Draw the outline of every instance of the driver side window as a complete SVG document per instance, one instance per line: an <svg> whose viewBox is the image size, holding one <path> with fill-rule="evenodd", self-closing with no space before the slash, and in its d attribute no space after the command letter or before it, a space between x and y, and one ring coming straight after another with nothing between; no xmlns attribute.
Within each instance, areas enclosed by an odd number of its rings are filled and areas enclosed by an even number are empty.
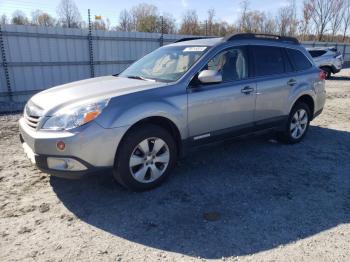
<svg viewBox="0 0 350 262"><path fill-rule="evenodd" d="M223 51L218 54L213 58L209 62L204 69L207 70L215 70L221 73L223 82L242 80L248 77L248 60L245 47L233 47L235 48L230 48Z"/></svg>

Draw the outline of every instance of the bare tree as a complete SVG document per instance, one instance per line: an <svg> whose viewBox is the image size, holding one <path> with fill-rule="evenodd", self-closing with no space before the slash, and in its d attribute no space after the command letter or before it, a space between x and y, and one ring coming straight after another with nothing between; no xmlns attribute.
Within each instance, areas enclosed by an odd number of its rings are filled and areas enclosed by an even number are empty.
<svg viewBox="0 0 350 262"><path fill-rule="evenodd" d="M25 25L29 24L29 21L26 15L22 11L18 10L16 10L12 15L11 22L12 24L19 25Z"/></svg>
<svg viewBox="0 0 350 262"><path fill-rule="evenodd" d="M119 24L117 28L118 30L125 31L132 31L133 27L132 18L129 12L125 9L121 11L119 17Z"/></svg>
<svg viewBox="0 0 350 262"><path fill-rule="evenodd" d="M289 27L291 23L291 13L289 7L281 7L278 11L278 13L276 17L276 21L278 25L279 33L279 34L284 36L287 35L288 35Z"/></svg>
<svg viewBox="0 0 350 262"><path fill-rule="evenodd" d="M318 36L318 41L322 41L327 30L327 28L329 24L332 17L332 15L334 3L333 1L325 0L308 0L309 5L311 10L311 18L313 21L315 25L316 32Z"/></svg>
<svg viewBox="0 0 350 262"><path fill-rule="evenodd" d="M209 9L208 11L208 15L206 23L207 23L207 34L209 35L213 35L213 28L215 21L214 23L214 18L216 13L215 9Z"/></svg>
<svg viewBox="0 0 350 262"><path fill-rule="evenodd" d="M263 31L263 30L265 15L264 13L257 10L252 10L254 11L250 11L246 14L248 15L246 19L246 27L249 32L251 32L258 33Z"/></svg>
<svg viewBox="0 0 350 262"><path fill-rule="evenodd" d="M127 9L122 10L119 16L119 25L117 26L117 30L126 31L156 32L162 32L162 24L163 26L163 33L176 33L176 24L175 20L171 14L164 13L161 17L158 13L158 10L156 6L147 4L139 4L139 5L132 7L130 11L126 10Z"/></svg>
<svg viewBox="0 0 350 262"><path fill-rule="evenodd" d="M248 0L244 0L240 3L241 7L241 11L240 16L238 21L239 29L242 32L248 32L251 30L249 29L248 28L248 21L247 21L249 17L249 6L250 2Z"/></svg>
<svg viewBox="0 0 350 262"><path fill-rule="evenodd" d="M337 33L338 33L341 26L342 22L344 18L345 6L344 7L345 1L343 0L333 0L332 11L332 13L330 21L330 26L332 34L332 41L334 41L334 39Z"/></svg>
<svg viewBox="0 0 350 262"><path fill-rule="evenodd" d="M276 34L277 32L277 27L275 19L272 18L272 15L267 15L265 18L265 19L262 32L268 34Z"/></svg>
<svg viewBox="0 0 350 262"><path fill-rule="evenodd" d="M347 35L347 32L350 26L350 0L346 0L344 8L343 25L343 41L344 43Z"/></svg>
<svg viewBox="0 0 350 262"><path fill-rule="evenodd" d="M272 34L276 33L276 22L272 15L270 14L266 14L265 12L257 10L250 10L249 7L250 4L248 0L246 0L241 2L241 12L238 19L237 23L239 27L239 31L244 32L263 33L267 33Z"/></svg>
<svg viewBox="0 0 350 262"><path fill-rule="evenodd" d="M163 24L163 33L168 34L172 34L176 33L176 21L172 15L170 14L164 13L163 15L158 18L157 32L161 32L162 30L162 22ZM163 23L162 21L163 18Z"/></svg>
<svg viewBox="0 0 350 262"><path fill-rule="evenodd" d="M74 1L72 0L62 0L57 8L57 13L60 22L63 27L74 28L80 27L81 17L80 13Z"/></svg>
<svg viewBox="0 0 350 262"><path fill-rule="evenodd" d="M310 33L311 21L311 17L312 7L310 6L310 2L306 0L304 0L302 10L302 18L299 24L299 30L302 40L308 40L307 36L308 37Z"/></svg>
<svg viewBox="0 0 350 262"><path fill-rule="evenodd" d="M182 19L181 25L180 28L180 34L185 34L196 35L200 34L200 28L199 23L198 16L195 10L187 10Z"/></svg>
<svg viewBox="0 0 350 262"><path fill-rule="evenodd" d="M296 16L296 7L295 0L291 0L288 5L280 8L278 11L276 18L276 22L279 28L279 34L282 35L288 35L295 36L297 32L297 26L298 22Z"/></svg>
<svg viewBox="0 0 350 262"><path fill-rule="evenodd" d="M37 11L33 11L32 14L31 24L33 25L44 26L54 26L56 22L54 18L47 13L44 12L40 10L35 10Z"/></svg>
<svg viewBox="0 0 350 262"><path fill-rule="evenodd" d="M229 24L226 22L218 22L220 23L216 23L215 26L218 29L214 29L214 33L212 34L220 36L224 36L235 33L239 32L239 29L233 24Z"/></svg>
<svg viewBox="0 0 350 262"><path fill-rule="evenodd" d="M5 25L3 24L8 24L9 22L8 18L7 18L6 14L2 14L0 18L0 24Z"/></svg>
<svg viewBox="0 0 350 262"><path fill-rule="evenodd" d="M289 6L291 14L291 23L289 27L289 35L294 36L296 36L299 22L297 18L297 11L296 0L289 0Z"/></svg>
<svg viewBox="0 0 350 262"><path fill-rule="evenodd" d="M131 15L134 29L137 31L144 32L155 32L157 28L157 21L159 16L158 14L158 10L156 6L144 3L134 6L131 10Z"/></svg>

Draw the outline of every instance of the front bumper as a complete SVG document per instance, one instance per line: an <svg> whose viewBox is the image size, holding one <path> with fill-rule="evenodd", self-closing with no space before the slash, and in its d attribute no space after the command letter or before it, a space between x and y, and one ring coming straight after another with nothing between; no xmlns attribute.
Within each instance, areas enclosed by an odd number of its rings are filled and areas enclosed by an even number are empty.
<svg viewBox="0 0 350 262"><path fill-rule="evenodd" d="M52 175L68 178L77 178L89 173L113 167L114 163L115 154L122 137L126 132L128 127L123 127L110 129L106 129L93 122L87 124L72 131L53 131L35 130L27 125L23 118L19 120L20 138L25 152L30 160L34 164L41 170ZM64 142L66 146L64 150L58 150L57 145L58 140ZM71 163L75 164L73 169Z"/></svg>

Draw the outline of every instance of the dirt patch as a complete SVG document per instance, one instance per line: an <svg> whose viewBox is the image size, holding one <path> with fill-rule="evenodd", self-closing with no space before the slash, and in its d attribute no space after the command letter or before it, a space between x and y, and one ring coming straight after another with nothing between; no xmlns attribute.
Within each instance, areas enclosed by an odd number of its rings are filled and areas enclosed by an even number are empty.
<svg viewBox="0 0 350 262"><path fill-rule="evenodd" d="M268 137L256 137L204 148L179 162L172 177L160 188L146 193L133 193L125 190L116 184L109 173L102 173L82 180L72 181L50 177L34 168L23 154L18 136L17 115L0 116L0 261L69 261L187 261L213 259L233 261L349 261L350 254L350 70L346 69L327 82L328 101L322 115L314 121L305 140L297 145L289 146L280 144Z"/></svg>

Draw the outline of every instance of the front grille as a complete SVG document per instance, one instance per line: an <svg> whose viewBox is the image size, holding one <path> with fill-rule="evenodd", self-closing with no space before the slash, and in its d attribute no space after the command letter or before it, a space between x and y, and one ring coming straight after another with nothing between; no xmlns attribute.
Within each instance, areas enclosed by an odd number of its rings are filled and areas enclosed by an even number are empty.
<svg viewBox="0 0 350 262"><path fill-rule="evenodd" d="M34 104L30 101L29 101L25 107L24 112L24 118L28 126L34 129L36 129L41 119L42 113L42 109Z"/></svg>

